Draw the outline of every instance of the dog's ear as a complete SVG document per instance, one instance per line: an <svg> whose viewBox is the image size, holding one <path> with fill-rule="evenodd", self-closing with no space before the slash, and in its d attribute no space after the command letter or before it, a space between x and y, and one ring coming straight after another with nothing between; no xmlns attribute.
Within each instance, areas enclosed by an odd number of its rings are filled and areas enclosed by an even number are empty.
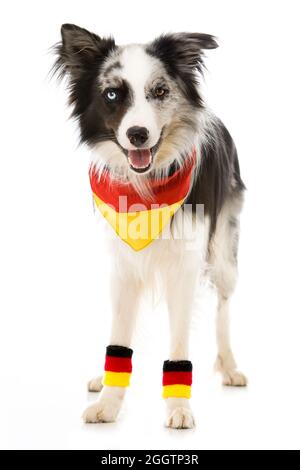
<svg viewBox="0 0 300 470"><path fill-rule="evenodd" d="M100 38L99 36L73 24L62 24L61 31L62 41L55 48L57 56L57 60L54 67L59 76L63 76L67 73L70 73L71 77L74 79L78 78L82 72L90 70L99 65L104 58L116 47L113 38Z"/></svg>
<svg viewBox="0 0 300 470"><path fill-rule="evenodd" d="M167 66L168 70L176 74L184 73L195 69L202 73L204 65L203 58L204 50L209 49L214 49L218 47L218 45L214 36L208 34L196 33L176 33L163 35L154 40L147 48L148 52L162 60Z"/></svg>

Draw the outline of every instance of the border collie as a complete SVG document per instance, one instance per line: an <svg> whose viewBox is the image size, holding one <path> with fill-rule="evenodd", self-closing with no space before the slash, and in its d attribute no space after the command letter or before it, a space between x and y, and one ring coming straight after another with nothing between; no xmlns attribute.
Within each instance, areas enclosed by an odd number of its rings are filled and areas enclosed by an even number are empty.
<svg viewBox="0 0 300 470"><path fill-rule="evenodd" d="M117 46L112 38L104 38L72 24L64 24L61 29L62 41L54 47L57 57L54 68L55 72L68 80L69 100L79 124L82 141L91 148L90 177L95 206L107 220L113 259L112 298L112 327L110 341L107 347L103 377L90 380L89 391L101 391L100 398L85 411L83 417L87 423L116 421L128 386L132 369L132 339L141 296L149 286L159 286L163 291L169 311L170 333L169 357L163 362L163 394L167 410L166 425L172 428L193 428L194 419L190 404L192 377L192 365L189 355L189 336L191 325L191 312L199 279L208 275L215 286L218 298L216 331L218 351L215 369L222 374L224 386L246 386L246 377L238 371L231 347L229 333L229 303L236 283L239 219L245 187L241 179L237 154L233 140L224 125L206 106L201 95L199 80L204 68L204 50L217 48L216 38L208 34L192 33L165 34L145 45L136 44Z"/></svg>

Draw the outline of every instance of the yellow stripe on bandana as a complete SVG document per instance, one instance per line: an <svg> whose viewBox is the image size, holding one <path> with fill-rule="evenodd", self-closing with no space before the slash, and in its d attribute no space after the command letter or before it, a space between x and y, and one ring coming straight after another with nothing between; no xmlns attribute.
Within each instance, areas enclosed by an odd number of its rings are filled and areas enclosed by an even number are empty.
<svg viewBox="0 0 300 470"><path fill-rule="evenodd" d="M93 197L96 205L100 212L116 232L118 236L132 248L136 251L139 251L143 249L159 236L174 214L180 208L184 201L184 199L173 204L153 209L133 212L116 212L113 208L106 204L93 192Z"/></svg>

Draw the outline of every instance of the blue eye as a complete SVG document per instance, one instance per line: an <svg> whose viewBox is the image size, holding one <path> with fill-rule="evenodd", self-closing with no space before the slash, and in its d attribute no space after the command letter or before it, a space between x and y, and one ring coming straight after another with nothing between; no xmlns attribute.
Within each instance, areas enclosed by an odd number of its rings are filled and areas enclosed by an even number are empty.
<svg viewBox="0 0 300 470"><path fill-rule="evenodd" d="M114 90L109 90L105 92L105 96L108 101L112 102L117 100L118 96L117 92Z"/></svg>

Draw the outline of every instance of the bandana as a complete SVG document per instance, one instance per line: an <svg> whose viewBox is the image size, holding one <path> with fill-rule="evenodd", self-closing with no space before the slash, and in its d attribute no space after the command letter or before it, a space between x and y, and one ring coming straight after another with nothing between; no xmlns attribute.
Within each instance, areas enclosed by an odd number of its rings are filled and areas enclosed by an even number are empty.
<svg viewBox="0 0 300 470"><path fill-rule="evenodd" d="M109 172L104 172L99 175L97 171L93 168L90 169L90 181L93 194L93 198L96 206L121 239L136 251L140 251L146 247L161 234L164 228L170 221L172 217L182 205L190 189L192 173L195 165L196 157L196 150L194 147L191 154L187 159L185 165L170 176L157 180L151 181L151 198L144 197L140 195L132 184L128 182L122 182L116 179L110 178Z"/></svg>

